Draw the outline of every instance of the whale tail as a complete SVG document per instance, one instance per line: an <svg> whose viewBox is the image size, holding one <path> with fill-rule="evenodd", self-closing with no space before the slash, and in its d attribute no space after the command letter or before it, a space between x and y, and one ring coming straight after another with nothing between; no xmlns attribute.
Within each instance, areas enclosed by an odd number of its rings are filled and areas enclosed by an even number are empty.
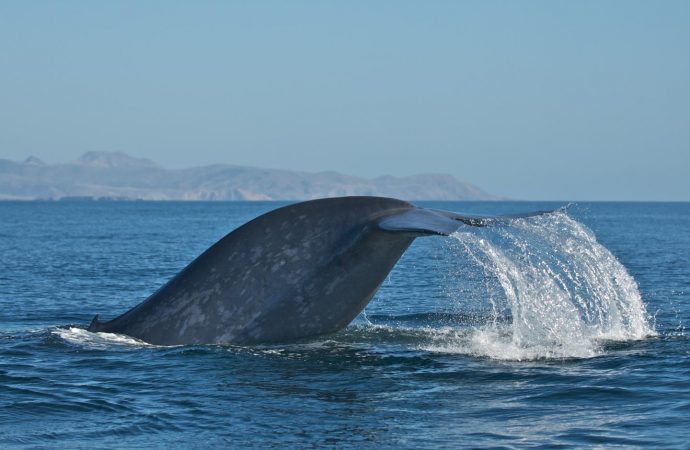
<svg viewBox="0 0 690 450"><path fill-rule="evenodd" d="M88 331L126 334L149 343L164 345L218 343L247 344L288 341L337 331L348 325L370 301L392 268L416 237L452 234L462 227L500 225L520 216L478 216L420 208L401 200L377 197L342 197L314 200L288 205L269 212L250 221L231 232L210 247L148 298L128 311L107 322L100 322L97 315L88 327Z"/></svg>

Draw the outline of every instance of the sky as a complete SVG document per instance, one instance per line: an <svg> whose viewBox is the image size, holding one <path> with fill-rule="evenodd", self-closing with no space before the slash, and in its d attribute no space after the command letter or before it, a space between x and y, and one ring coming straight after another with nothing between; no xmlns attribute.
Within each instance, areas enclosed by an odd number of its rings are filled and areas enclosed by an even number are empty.
<svg viewBox="0 0 690 450"><path fill-rule="evenodd" d="M50 163L71 161L88 151L118 151L152 159L168 169L222 163L306 171L336 171L361 176L449 173L502 197L531 200L690 200L690 1L353 1L18 1L0 1L0 158L23 160L32 154Z"/></svg>

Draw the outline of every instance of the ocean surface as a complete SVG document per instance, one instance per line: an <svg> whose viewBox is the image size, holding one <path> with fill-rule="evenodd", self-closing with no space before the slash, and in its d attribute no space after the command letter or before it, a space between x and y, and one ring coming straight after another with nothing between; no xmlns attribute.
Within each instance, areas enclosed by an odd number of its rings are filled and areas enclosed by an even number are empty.
<svg viewBox="0 0 690 450"><path fill-rule="evenodd" d="M286 203L81 202L0 202L0 448L151 447L155 448L266 447L416 448L690 447L690 341L686 327L690 320L690 203L577 203L487 202L423 202L419 205L462 212L495 214L561 208L546 216L515 220L502 227L467 228L450 237L420 237L401 259L363 314L342 332L286 345L154 347L125 336L90 333L84 330L96 313L107 320L139 303L215 241L248 220Z"/></svg>

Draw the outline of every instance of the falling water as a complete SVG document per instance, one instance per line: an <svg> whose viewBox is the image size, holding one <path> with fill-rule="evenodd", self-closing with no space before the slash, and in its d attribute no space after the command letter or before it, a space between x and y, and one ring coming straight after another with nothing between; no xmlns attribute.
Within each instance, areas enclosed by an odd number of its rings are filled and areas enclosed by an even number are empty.
<svg viewBox="0 0 690 450"><path fill-rule="evenodd" d="M466 353L502 359L523 359L577 357L590 357L598 355L607 341L637 340L655 334L636 282L611 252L598 242L591 231L567 215L564 210L538 217L514 220L507 226L455 232L453 248L462 256L459 261L469 260L474 268L483 271L485 300L487 295L491 306L490 320L463 331L442 330L443 338L434 340L431 350ZM457 298L458 304L462 304L463 298Z"/></svg>

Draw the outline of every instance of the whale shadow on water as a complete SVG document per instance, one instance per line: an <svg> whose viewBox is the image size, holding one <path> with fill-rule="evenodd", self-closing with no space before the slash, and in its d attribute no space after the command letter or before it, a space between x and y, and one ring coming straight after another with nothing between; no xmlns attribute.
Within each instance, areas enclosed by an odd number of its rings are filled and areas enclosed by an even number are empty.
<svg viewBox="0 0 690 450"><path fill-rule="evenodd" d="M335 332L344 328L363 310L400 257L417 237L437 235L448 236L463 227L482 227L520 216L494 217L456 214L452 212L420 208L402 200L378 197L339 197L301 202L273 210L246 223L219 240L147 299L127 312L107 322L101 322L96 315L87 331L123 334L155 345L206 344L250 344L286 342Z"/></svg>

